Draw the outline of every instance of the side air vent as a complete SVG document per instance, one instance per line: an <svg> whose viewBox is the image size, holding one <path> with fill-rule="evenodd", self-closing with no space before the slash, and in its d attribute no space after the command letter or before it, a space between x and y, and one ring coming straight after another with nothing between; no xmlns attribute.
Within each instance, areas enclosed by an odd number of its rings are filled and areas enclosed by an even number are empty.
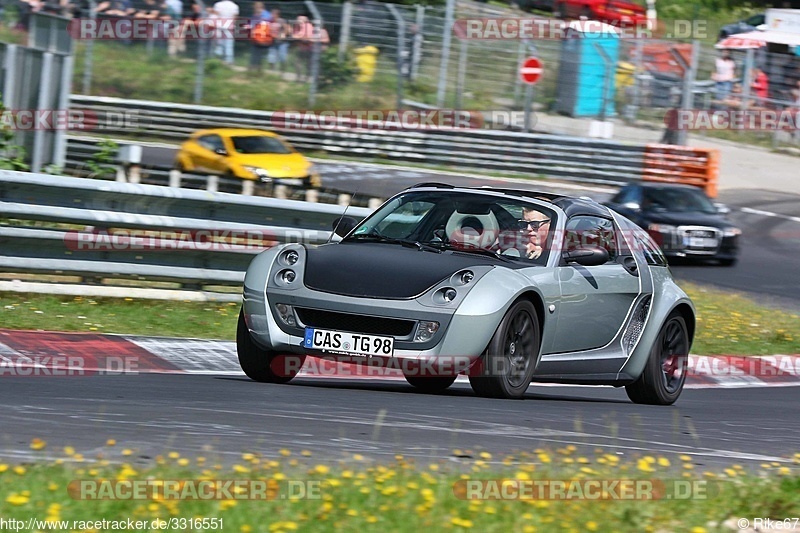
<svg viewBox="0 0 800 533"><path fill-rule="evenodd" d="M647 296L638 302L632 314L632 318L628 324L622 340L622 346L626 356L630 355L641 337L647 317L649 313L651 301L651 296Z"/></svg>

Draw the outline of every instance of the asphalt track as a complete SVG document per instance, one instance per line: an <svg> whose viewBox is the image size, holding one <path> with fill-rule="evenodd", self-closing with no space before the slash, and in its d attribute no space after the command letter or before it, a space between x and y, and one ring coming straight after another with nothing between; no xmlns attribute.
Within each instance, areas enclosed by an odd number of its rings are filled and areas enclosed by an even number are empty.
<svg viewBox="0 0 800 533"><path fill-rule="evenodd" d="M625 456L690 454L698 466L718 469L736 463L751 466L773 461L789 464L794 453L800 452L800 418L796 416L800 387L724 388L686 390L674 407L639 406L629 402L623 390L604 387L572 387L532 386L523 401L493 400L475 397L467 385L458 383L441 395L425 395L403 383L372 380L327 380L299 378L289 385L259 384L239 376L141 374L137 375L76 377L3 377L0 392L0 457L13 462L58 455L62 446L69 445L88 458L102 451L108 459L122 459L122 449L136 450L126 461L149 463L159 454L175 450L187 455L204 455L230 464L245 450L273 458L281 448L312 451L315 461L349 460L355 452L378 462L399 453L421 461L463 461L453 453L457 448L473 458L481 451L492 452L493 460L542 447L554 448L572 444L589 454L598 448ZM741 190L722 193L720 199L734 207L733 218L745 231L741 261L735 268L682 266L673 268L678 277L749 291L767 300L798 304L800 292L796 279L800 229L800 201L783 194ZM414 169L386 169L362 164L320 163L325 186L383 197L420 181L441 181L466 185L510 186L508 182L488 178L458 177ZM32 452L27 445L35 436L49 442L46 451ZM565 184L563 192L606 198L610 191L580 192ZM109 437L118 440L114 448L104 446ZM513 186L536 187L543 184L517 184Z"/></svg>
<svg viewBox="0 0 800 533"><path fill-rule="evenodd" d="M201 455L228 463L236 461L244 450L275 458L279 449L310 450L317 461L349 460L356 452L371 461L384 461L399 453L423 463L443 460L460 461L452 452L457 449L475 458L480 451L489 451L498 462L507 454L573 445L591 455L597 447L624 457L665 454L677 461L676 454L689 454L699 467L718 468L736 463L754 467L769 460L789 464L793 454L800 451L800 419L796 416L800 387L687 390L672 407L639 406L628 401L623 390L603 387L562 387L532 386L523 401L475 398L467 384L456 384L444 394L425 395L400 382L298 379L287 385L260 384L239 376L137 375L74 377L4 377L0 391L0 459L16 462L49 455L58 457L62 446L69 445L89 459L101 451L111 460L122 460L121 451L128 448L136 452L123 460L148 464L156 455L175 450L190 456ZM32 452L27 445L35 436L49 443L45 451ZM118 440L115 448L104 447L108 437Z"/></svg>
<svg viewBox="0 0 800 533"><path fill-rule="evenodd" d="M732 208L731 220L743 230L741 256L735 267L722 267L711 264L673 264L673 272L677 279L707 284L748 293L760 302L800 311L800 285L797 281L800 270L800 196L780 191L754 189L722 189L718 199ZM390 167L365 163L335 162L316 162L322 176L323 186L368 197L387 197L415 184L423 182L440 182L465 186L483 186L534 189L567 194L588 196L603 202L614 192L612 187L584 187L570 183L553 183L535 180L511 180L479 176L471 173L443 172L407 167ZM144 146L143 159L151 164L170 165L174 159L175 148L162 146Z"/></svg>

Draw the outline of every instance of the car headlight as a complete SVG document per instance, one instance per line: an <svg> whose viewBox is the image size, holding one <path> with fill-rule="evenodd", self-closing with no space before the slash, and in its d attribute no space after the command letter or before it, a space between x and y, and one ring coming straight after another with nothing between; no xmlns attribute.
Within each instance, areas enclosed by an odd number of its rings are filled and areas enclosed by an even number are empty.
<svg viewBox="0 0 800 533"><path fill-rule="evenodd" d="M726 237L734 237L742 234L741 229L734 227L728 227L730 228L725 228L723 231L723 236Z"/></svg>
<svg viewBox="0 0 800 533"><path fill-rule="evenodd" d="M648 230L659 233L666 233L668 234L677 232L677 227L672 225L664 224L648 224Z"/></svg>
<svg viewBox="0 0 800 533"><path fill-rule="evenodd" d="M250 172L263 181L266 181L270 179L270 174L268 170L259 167L249 166L243 166L244 169Z"/></svg>

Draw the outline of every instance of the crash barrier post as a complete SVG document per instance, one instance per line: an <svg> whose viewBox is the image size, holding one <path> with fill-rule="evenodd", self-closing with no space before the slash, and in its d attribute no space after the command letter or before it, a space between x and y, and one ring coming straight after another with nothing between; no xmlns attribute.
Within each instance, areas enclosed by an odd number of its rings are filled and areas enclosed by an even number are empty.
<svg viewBox="0 0 800 533"><path fill-rule="evenodd" d="M656 144L647 144L644 154L644 162L642 180L669 183L676 183L696 186L704 189L707 195L713 198L717 196L717 186L719 171L719 151L715 149L694 148L683 146Z"/></svg>

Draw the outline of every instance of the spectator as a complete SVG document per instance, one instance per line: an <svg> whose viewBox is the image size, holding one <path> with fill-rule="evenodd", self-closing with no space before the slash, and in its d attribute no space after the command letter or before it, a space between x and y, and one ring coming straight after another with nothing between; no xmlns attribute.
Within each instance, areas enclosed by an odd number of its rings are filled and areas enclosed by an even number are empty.
<svg viewBox="0 0 800 533"><path fill-rule="evenodd" d="M790 93L792 97L792 104L795 106L800 107L800 80L797 80L794 88L790 89Z"/></svg>
<svg viewBox="0 0 800 533"><path fill-rule="evenodd" d="M223 58L224 63L232 65L234 61L234 41L233 32L236 18L239 14L239 6L231 0L220 0L214 4L213 10L217 19L216 51L216 55Z"/></svg>
<svg viewBox="0 0 800 533"><path fill-rule="evenodd" d="M306 16L299 16L295 22L292 38L296 43L295 47L297 56L295 66L297 77L297 81L305 81L310 77L312 69L313 53L315 43L320 43L320 50L327 45L330 41L327 31L320 26L319 32Z"/></svg>
<svg viewBox="0 0 800 533"><path fill-rule="evenodd" d="M764 71L757 67L752 70L752 80L751 89L757 98L756 103L758 105L765 105L769 95L769 81L768 77Z"/></svg>
<svg viewBox="0 0 800 533"><path fill-rule="evenodd" d="M250 31L251 49L251 57L249 70L261 72L263 60L273 45L274 40L271 23L272 15L265 9L262 2L255 2L253 6L253 15L251 19L248 23L248 27Z"/></svg>
<svg viewBox="0 0 800 533"><path fill-rule="evenodd" d="M735 75L735 63L731 57L729 51L725 50L721 57L717 58L715 62L716 72L712 75L712 79L716 82L716 91L718 100L724 100L731 92Z"/></svg>
<svg viewBox="0 0 800 533"><path fill-rule="evenodd" d="M268 60L271 68L279 71L283 71L283 66L287 61L290 42L289 39L292 33L291 25L282 17L279 8L272 9L271 35L273 39L273 43L268 52Z"/></svg>
<svg viewBox="0 0 800 533"><path fill-rule="evenodd" d="M166 13L170 19L179 23L172 26L173 29L167 37L167 51L169 56L173 57L180 53L185 52L186 49L185 40L183 36L182 26L185 24L183 14L183 2L180 0L166 0Z"/></svg>

